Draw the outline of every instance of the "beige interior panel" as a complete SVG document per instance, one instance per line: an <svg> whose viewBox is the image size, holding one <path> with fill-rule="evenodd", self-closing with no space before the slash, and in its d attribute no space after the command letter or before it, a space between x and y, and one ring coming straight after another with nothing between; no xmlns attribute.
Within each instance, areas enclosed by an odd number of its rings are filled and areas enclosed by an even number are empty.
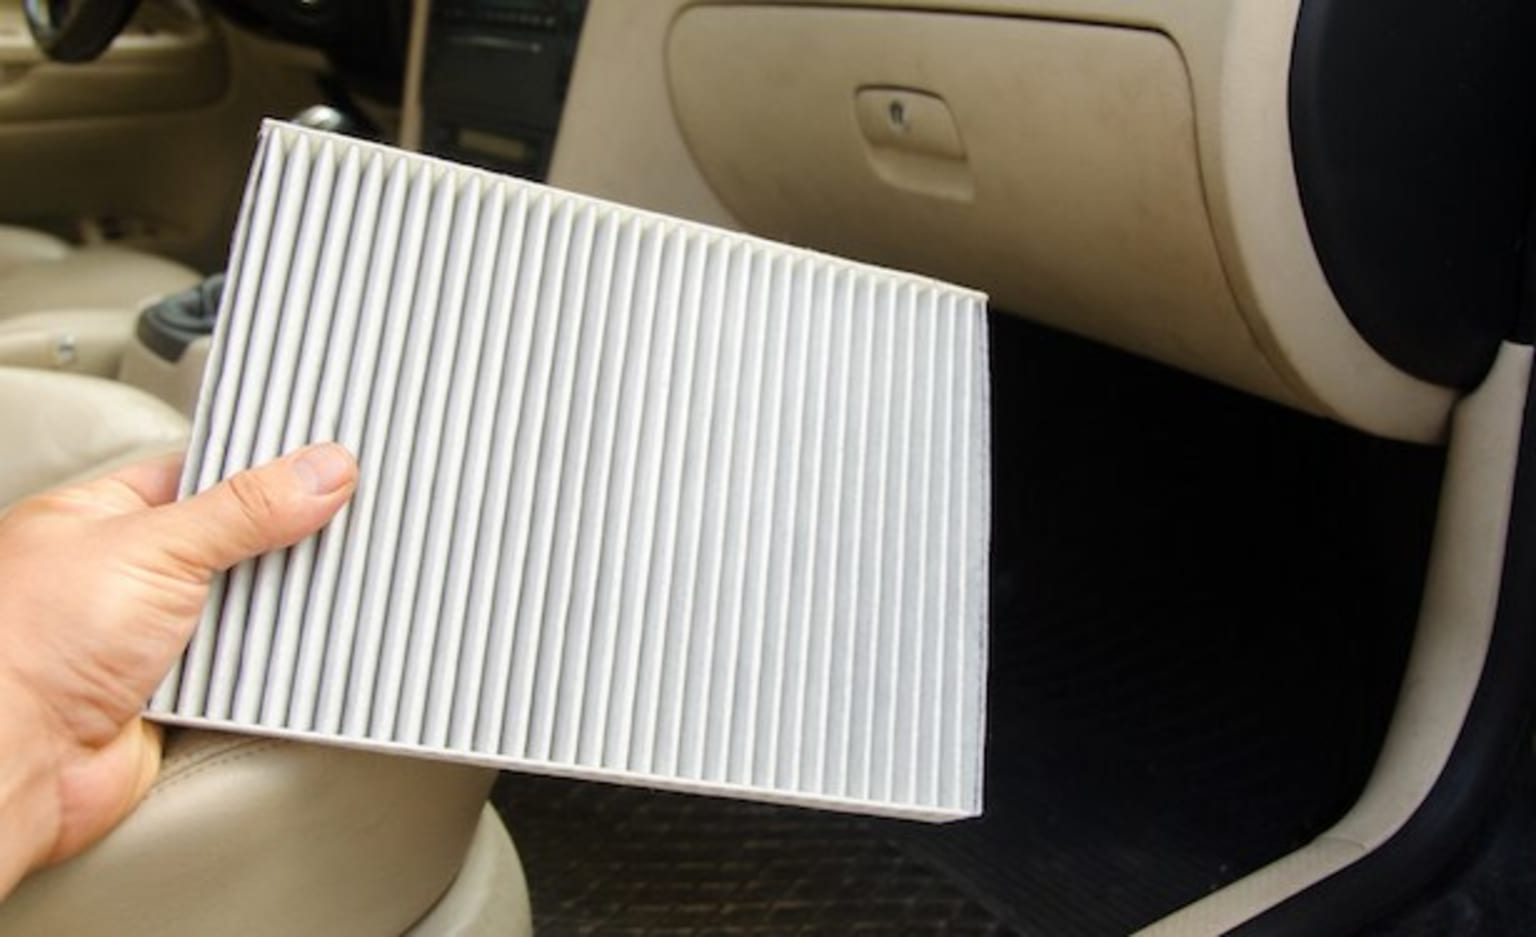
<svg viewBox="0 0 1536 937"><path fill-rule="evenodd" d="M784 7L699 7L683 12L672 28L667 58L678 122L706 176L735 217L756 233L985 287L996 305L1298 407L1311 402L1282 383L1252 336L1225 279L1204 206L1187 75L1176 46L1156 32L1025 19ZM888 89L910 89L904 109ZM899 117L901 132L882 134L879 121L894 125ZM888 102L897 118L871 113ZM926 140L925 120L936 126L935 140Z"/></svg>
<svg viewBox="0 0 1536 937"><path fill-rule="evenodd" d="M425 916L406 931L404 937L530 937L533 933L530 902L523 866L507 830L493 806L487 803L482 810L473 841L452 886Z"/></svg>
<svg viewBox="0 0 1536 937"><path fill-rule="evenodd" d="M431 0L412 0L410 28L407 47L405 82L402 92L401 111L397 143L402 148L415 151L420 150L423 122L422 101L426 48L429 32Z"/></svg>
<svg viewBox="0 0 1536 937"><path fill-rule="evenodd" d="M156 257L108 245L77 249L56 238L28 229L0 224L0 367L33 367L115 377L141 307L148 302L196 283L199 275L184 266Z"/></svg>
<svg viewBox="0 0 1536 937"><path fill-rule="evenodd" d="M172 362L162 358L136 339L129 341L123 353L117 379L122 383L143 391L170 405L190 420L194 413L211 347L211 339L204 337L196 340L187 347L179 360Z"/></svg>
<svg viewBox="0 0 1536 937"><path fill-rule="evenodd" d="M10 272L0 271L0 321L37 312L82 309L118 310L130 314L143 304L197 283L198 275L183 265L155 256L110 245L102 245L69 251L56 259L24 265L10 265Z"/></svg>
<svg viewBox="0 0 1536 937"><path fill-rule="evenodd" d="M89 64L67 64L48 61L34 43L25 24L20 0L10 0L0 5L0 121L45 120L132 114L204 106L217 100L224 93L227 76L223 48L202 12L195 5L156 0L145 4L104 56Z"/></svg>
<svg viewBox="0 0 1536 937"><path fill-rule="evenodd" d="M665 45L670 24L688 0L592 0L588 8L549 173L549 183L560 187L727 228L740 228L701 176L674 119L666 78Z"/></svg>
<svg viewBox="0 0 1536 937"><path fill-rule="evenodd" d="M289 115L320 98L314 79L324 65L322 57L256 37L213 17L198 20L196 48L177 51L175 37L123 38L124 51L110 50L101 62L86 66L42 65L26 61L0 62L0 174L0 222L40 227L75 241L105 239L178 259L206 271L222 266L260 117ZM120 54L130 75L175 67L181 89L153 82L166 93L155 109L146 110L142 84L125 98L103 89L95 103L111 112L83 117L63 92L51 92L53 70L106 68ZM0 38L0 58L31 55L15 34L20 0L0 0L11 30ZM108 83L120 69L115 63L101 80ZM211 74L207 66L214 56L220 64Z"/></svg>
<svg viewBox="0 0 1536 937"><path fill-rule="evenodd" d="M1216 6L1228 9L1222 37L1199 40L1198 16L1187 14L1190 53L1199 57L1197 93L1208 112L1203 122L1203 158L1213 222L1239 300L1274 362L1318 397L1339 421L1385 436L1423 442L1443 440L1458 392L1422 381L1387 363L1352 327L1327 281L1312 247L1301 205L1292 158L1287 107L1289 64L1299 0L1244 0Z"/></svg>
<svg viewBox="0 0 1536 937"><path fill-rule="evenodd" d="M0 367L39 368L108 377L116 377L126 345L131 341L136 315L130 310L77 310L31 314L0 320Z"/></svg>
<svg viewBox="0 0 1536 937"><path fill-rule="evenodd" d="M57 261L70 254L70 245L43 233L23 228L0 225L0 278L36 264Z"/></svg>
<svg viewBox="0 0 1536 937"><path fill-rule="evenodd" d="M1194 132L1202 195L1224 273L1237 306L1275 373L1287 375L1286 385L1341 422L1385 436L1425 442L1442 440L1456 393L1415 379L1384 361L1356 333L1329 288L1307 236L1290 159L1286 98L1287 70L1298 0L928 0L923 10L978 13L1137 27L1167 36L1184 60L1193 101ZM671 25L701 0L591 0L551 173L557 185L712 223L742 227L713 192L684 141L673 106L665 59ZM843 0L842 7L887 7L890 0ZM786 137L806 139L802 129L795 123L780 129ZM800 65L798 52L783 64L787 72ZM1115 278L1120 272L1106 265L1099 276ZM786 0L784 6L818 5ZM993 284L971 284L997 293Z"/></svg>

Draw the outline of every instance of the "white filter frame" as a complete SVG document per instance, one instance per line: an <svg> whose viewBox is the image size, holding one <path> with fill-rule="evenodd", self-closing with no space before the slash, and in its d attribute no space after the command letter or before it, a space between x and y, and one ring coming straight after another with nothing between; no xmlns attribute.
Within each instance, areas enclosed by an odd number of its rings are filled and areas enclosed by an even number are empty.
<svg viewBox="0 0 1536 937"><path fill-rule="evenodd" d="M362 478L352 502L320 535L238 566L215 580L205 615L183 659L149 704L154 720L613 782L931 820L976 816L982 806L990 472L985 296L977 292L322 132L271 121L263 127L240 217L181 492L186 495L307 442L337 439L358 455Z"/></svg>

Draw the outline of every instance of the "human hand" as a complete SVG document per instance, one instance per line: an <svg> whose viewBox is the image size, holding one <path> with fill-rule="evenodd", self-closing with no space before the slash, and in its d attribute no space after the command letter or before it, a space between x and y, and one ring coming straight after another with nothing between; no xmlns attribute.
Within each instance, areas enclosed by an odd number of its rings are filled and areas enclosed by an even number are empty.
<svg viewBox="0 0 1536 937"><path fill-rule="evenodd" d="M292 544L323 526L349 498L356 485L356 461L339 445L322 443L237 475L206 492L175 503L180 457L138 464L90 482L48 492L18 503L0 517L0 897L31 868L67 859L101 838L138 804L157 775L162 745L157 727L140 719L141 708L184 648L198 620L212 575L249 557Z"/></svg>

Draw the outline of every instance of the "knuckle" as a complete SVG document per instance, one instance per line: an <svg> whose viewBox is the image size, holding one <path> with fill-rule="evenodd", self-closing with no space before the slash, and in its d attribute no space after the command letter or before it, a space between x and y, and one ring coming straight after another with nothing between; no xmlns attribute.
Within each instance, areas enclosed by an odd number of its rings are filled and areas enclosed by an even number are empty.
<svg viewBox="0 0 1536 937"><path fill-rule="evenodd" d="M255 477L249 472L236 475L227 480L227 484L232 500L245 520L254 525L262 525L269 521L276 511L276 504L270 491Z"/></svg>

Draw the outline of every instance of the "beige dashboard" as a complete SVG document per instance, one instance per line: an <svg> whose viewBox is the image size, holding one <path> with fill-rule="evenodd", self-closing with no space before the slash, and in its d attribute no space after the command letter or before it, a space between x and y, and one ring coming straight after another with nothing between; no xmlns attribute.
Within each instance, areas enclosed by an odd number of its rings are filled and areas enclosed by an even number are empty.
<svg viewBox="0 0 1536 937"><path fill-rule="evenodd" d="M940 0L912 8L855 1L841 4L596 0L589 10L551 173L553 184L951 279L990 292L995 307L1085 335L1369 432L1418 442L1441 439L1456 392L1412 377L1385 361L1356 333L1327 284L1307 232L1291 162L1285 95L1297 0Z"/></svg>

